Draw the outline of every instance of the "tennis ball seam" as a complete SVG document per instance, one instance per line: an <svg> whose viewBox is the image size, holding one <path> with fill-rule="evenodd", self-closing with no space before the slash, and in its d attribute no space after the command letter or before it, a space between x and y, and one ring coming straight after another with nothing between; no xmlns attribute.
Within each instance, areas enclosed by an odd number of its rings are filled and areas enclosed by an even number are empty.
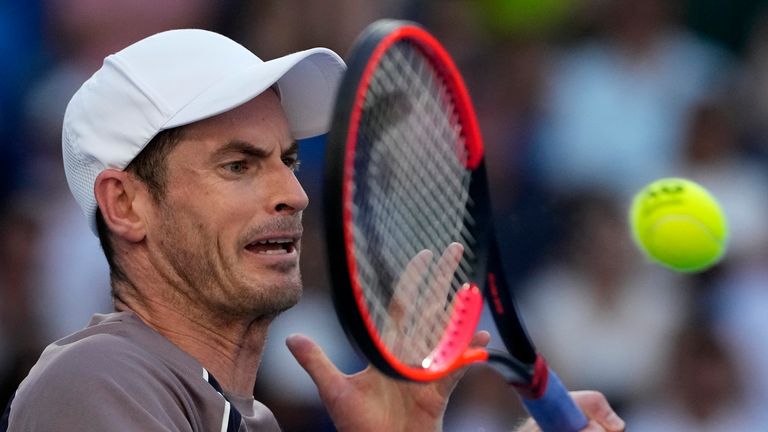
<svg viewBox="0 0 768 432"><path fill-rule="evenodd" d="M646 238L653 237L660 226L671 221L682 221L698 228L701 233L713 243L717 252L707 260L693 265L681 265L669 263L659 257L655 256L650 244L642 248L648 257L664 266L674 270L687 272L700 270L708 267L713 263L718 262L725 252L725 246L727 239L727 234L722 239L707 225L703 223L698 219L689 215L674 214L659 217L646 231Z"/></svg>
<svg viewBox="0 0 768 432"><path fill-rule="evenodd" d="M657 226L670 220L685 220L691 222L698 227L716 243L720 246L724 246L725 244L726 238L720 239L709 226L703 223L698 219L689 215L672 214L674 215L667 215L659 217L646 231L648 234L652 234L656 229Z"/></svg>

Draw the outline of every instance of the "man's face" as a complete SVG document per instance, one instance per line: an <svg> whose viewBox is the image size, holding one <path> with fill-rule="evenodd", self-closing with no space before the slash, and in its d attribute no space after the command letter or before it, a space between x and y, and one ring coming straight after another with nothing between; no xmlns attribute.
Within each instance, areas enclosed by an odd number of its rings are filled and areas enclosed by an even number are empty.
<svg viewBox="0 0 768 432"><path fill-rule="evenodd" d="M234 110L184 127L181 141L168 156L166 189L149 222L147 240L150 251L156 258L164 277L185 297L201 308L231 318L274 315L294 305L301 296L299 257L302 213L309 201L293 172L297 159L297 147L291 136L285 115L275 93L268 91Z"/></svg>

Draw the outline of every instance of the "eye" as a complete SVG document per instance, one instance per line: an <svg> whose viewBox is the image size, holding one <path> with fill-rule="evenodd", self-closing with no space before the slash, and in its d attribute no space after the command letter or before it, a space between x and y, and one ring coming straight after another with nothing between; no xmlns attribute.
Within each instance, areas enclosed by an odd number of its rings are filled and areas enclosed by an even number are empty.
<svg viewBox="0 0 768 432"><path fill-rule="evenodd" d="M300 164L300 160L295 156L286 156L282 158L283 163L288 167L294 172L298 172Z"/></svg>
<svg viewBox="0 0 768 432"><path fill-rule="evenodd" d="M230 162L224 165L224 167L228 172L235 174L240 174L244 173L247 169L247 163L242 160Z"/></svg>

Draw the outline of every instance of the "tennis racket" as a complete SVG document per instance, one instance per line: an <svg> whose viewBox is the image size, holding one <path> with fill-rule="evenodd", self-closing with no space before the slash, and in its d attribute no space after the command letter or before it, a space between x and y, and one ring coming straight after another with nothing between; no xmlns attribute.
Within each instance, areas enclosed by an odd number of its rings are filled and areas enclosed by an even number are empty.
<svg viewBox="0 0 768 432"><path fill-rule="evenodd" d="M358 38L348 58L348 70L339 89L326 151L325 220L335 310L350 340L375 367L393 377L420 382L436 380L470 363L489 362L518 390L525 406L544 432L579 431L588 423L558 378L534 348L518 316L502 270L498 246L493 230L481 135L469 95L452 58L434 37L414 23L384 19L370 25ZM508 353L469 346L483 309L483 288Z"/></svg>

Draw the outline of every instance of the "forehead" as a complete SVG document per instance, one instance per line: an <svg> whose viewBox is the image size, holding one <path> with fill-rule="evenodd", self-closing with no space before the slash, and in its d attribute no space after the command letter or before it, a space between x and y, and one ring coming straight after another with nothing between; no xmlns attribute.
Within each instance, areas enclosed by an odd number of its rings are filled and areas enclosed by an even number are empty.
<svg viewBox="0 0 768 432"><path fill-rule="evenodd" d="M270 141L288 145L293 141L285 113L275 92L271 91L266 91L260 95L244 104L224 113L185 126L184 138L191 140L204 140L227 141L235 139L257 142Z"/></svg>

